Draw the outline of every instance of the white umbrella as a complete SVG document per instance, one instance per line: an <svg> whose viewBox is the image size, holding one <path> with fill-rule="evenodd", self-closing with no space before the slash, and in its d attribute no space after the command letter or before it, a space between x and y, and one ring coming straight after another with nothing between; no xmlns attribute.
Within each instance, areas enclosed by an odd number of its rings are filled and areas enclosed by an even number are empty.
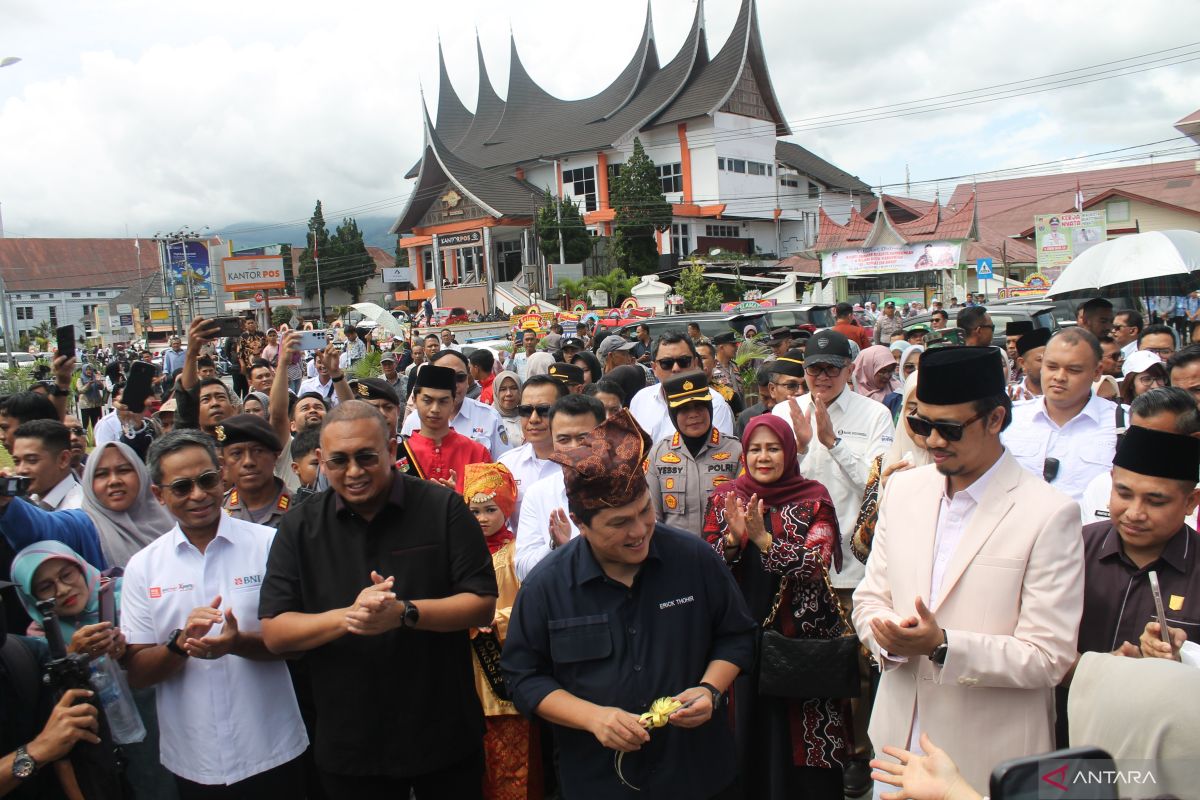
<svg viewBox="0 0 1200 800"><path fill-rule="evenodd" d="M1091 247L1076 258L1064 269L1047 294L1047 298L1149 296L1182 296L1200 287L1200 233L1186 230L1165 230L1122 236Z"/></svg>
<svg viewBox="0 0 1200 800"><path fill-rule="evenodd" d="M408 333L406 326L400 322L387 310L376 304L368 302L360 302L350 306L378 326L383 328L394 336L401 337L407 337Z"/></svg>

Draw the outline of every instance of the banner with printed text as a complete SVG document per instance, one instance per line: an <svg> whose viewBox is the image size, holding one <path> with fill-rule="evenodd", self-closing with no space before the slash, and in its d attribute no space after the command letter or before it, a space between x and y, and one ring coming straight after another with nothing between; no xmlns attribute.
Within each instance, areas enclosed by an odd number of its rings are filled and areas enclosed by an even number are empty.
<svg viewBox="0 0 1200 800"><path fill-rule="evenodd" d="M1107 236L1106 210L1034 216L1034 221L1038 271L1053 281L1074 258L1089 248L1106 240Z"/></svg>
<svg viewBox="0 0 1200 800"><path fill-rule="evenodd" d="M854 277L881 274L955 268L959 266L961 255L961 243L941 241L903 245L892 245L821 253L822 277Z"/></svg>

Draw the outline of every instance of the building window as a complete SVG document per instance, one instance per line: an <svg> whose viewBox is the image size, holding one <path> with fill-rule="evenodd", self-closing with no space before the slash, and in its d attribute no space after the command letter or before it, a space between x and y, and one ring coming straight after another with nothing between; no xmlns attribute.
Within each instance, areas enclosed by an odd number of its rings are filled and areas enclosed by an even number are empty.
<svg viewBox="0 0 1200 800"><path fill-rule="evenodd" d="M57 314L57 306L50 306L48 310L49 312L49 317L50 325L54 327L58 327Z"/></svg>
<svg viewBox="0 0 1200 800"><path fill-rule="evenodd" d="M671 244L672 252L682 258L690 254L691 250L689 232L689 225L685 223L671 225Z"/></svg>
<svg viewBox="0 0 1200 800"><path fill-rule="evenodd" d="M736 173L745 174L746 172L746 161L743 159L727 159L727 164L729 171Z"/></svg>
<svg viewBox="0 0 1200 800"><path fill-rule="evenodd" d="M622 164L618 163L610 163L607 167L607 172L610 183L619 177L621 172Z"/></svg>
<svg viewBox="0 0 1200 800"><path fill-rule="evenodd" d="M103 297L107 296L105 291L100 291L96 293L97 298L98 297Z"/></svg>
<svg viewBox="0 0 1200 800"><path fill-rule="evenodd" d="M583 199L585 208L588 212L595 211L597 206L596 193L595 169L592 165L563 171L563 180L564 190L569 191L577 199Z"/></svg>
<svg viewBox="0 0 1200 800"><path fill-rule="evenodd" d="M423 248L423 263L425 286L429 288L434 287L433 262L431 248Z"/></svg>
<svg viewBox="0 0 1200 800"><path fill-rule="evenodd" d="M34 318L34 311L33 307L25 306L17 306L17 320L27 320L32 321Z"/></svg>
<svg viewBox="0 0 1200 800"><path fill-rule="evenodd" d="M796 188L800 188L799 176L793 173L784 173L780 172L780 185L784 187Z"/></svg>
<svg viewBox="0 0 1200 800"><path fill-rule="evenodd" d="M718 170L724 171L726 167L726 159L723 157L718 157Z"/></svg>
<svg viewBox="0 0 1200 800"><path fill-rule="evenodd" d="M735 225L706 225L706 236L717 238L740 238L741 234L741 230L739 226Z"/></svg>
<svg viewBox="0 0 1200 800"><path fill-rule="evenodd" d="M821 189L819 185L810 182L808 185L808 197L811 199L819 199L820 197Z"/></svg>
<svg viewBox="0 0 1200 800"><path fill-rule="evenodd" d="M28 299L40 299L40 294L34 293L36 294L30 294Z"/></svg>
<svg viewBox="0 0 1200 800"><path fill-rule="evenodd" d="M1130 203L1126 200L1112 201L1106 204L1107 218L1107 222L1128 222L1130 218Z"/></svg>
<svg viewBox="0 0 1200 800"><path fill-rule="evenodd" d="M681 163L671 163L656 166L661 185L662 192L665 193L683 192L682 168Z"/></svg>
<svg viewBox="0 0 1200 800"><path fill-rule="evenodd" d="M81 293L77 292L72 292L71 295L72 298L77 298L81 297Z"/></svg>
<svg viewBox="0 0 1200 800"><path fill-rule="evenodd" d="M760 162L749 161L747 164L748 174L753 175L765 176L766 174L767 165Z"/></svg>

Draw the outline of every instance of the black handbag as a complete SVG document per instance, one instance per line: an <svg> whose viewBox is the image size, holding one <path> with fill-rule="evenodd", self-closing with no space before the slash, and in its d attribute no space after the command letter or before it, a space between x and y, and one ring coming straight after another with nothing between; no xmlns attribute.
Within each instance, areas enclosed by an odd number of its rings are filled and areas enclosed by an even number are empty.
<svg viewBox="0 0 1200 800"><path fill-rule="evenodd" d="M770 613L762 625L759 649L758 672L758 693L764 696L792 699L825 698L854 698L860 695L860 647L859 642L832 586L827 570L823 570L824 581L846 630L846 635L831 639L806 639L790 638L770 628L778 610L790 576L785 576L781 582Z"/></svg>

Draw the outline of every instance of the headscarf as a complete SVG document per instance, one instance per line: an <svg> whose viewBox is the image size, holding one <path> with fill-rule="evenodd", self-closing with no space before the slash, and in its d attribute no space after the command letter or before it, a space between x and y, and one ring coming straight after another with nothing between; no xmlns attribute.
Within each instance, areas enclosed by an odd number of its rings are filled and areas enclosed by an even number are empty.
<svg viewBox="0 0 1200 800"><path fill-rule="evenodd" d="M521 386L521 381L517 374L510 370L504 370L496 374L492 387L493 394L492 405L501 416L506 416L499 406L500 390L505 379L510 378L514 380L516 384L519 394Z"/></svg>
<svg viewBox="0 0 1200 800"><path fill-rule="evenodd" d="M897 364L890 349L882 345L874 345L863 350L855 360L853 372L855 391L859 394L882 403L884 399L889 393L897 391L899 384L894 376L883 388L876 388L876 374L879 370Z"/></svg>
<svg viewBox="0 0 1200 800"><path fill-rule="evenodd" d="M495 502L505 516L506 523L502 528L485 539L492 555L515 537L506 522L514 512L517 496L517 486L511 473L504 464L490 463L475 463L466 465L464 469L463 488L464 499L468 505L474 502Z"/></svg>
<svg viewBox="0 0 1200 800"><path fill-rule="evenodd" d="M89 516L96 528L104 556L110 564L124 568L132 556L175 525L175 520L153 496L149 473L142 461L130 447L120 442L106 442L98 445L89 456L82 480L83 497L81 509ZM102 504L92 488L95 472L107 447L116 447L134 468L139 482L138 496L133 505L125 512L114 512Z"/></svg>
<svg viewBox="0 0 1200 800"><path fill-rule="evenodd" d="M41 565L47 561L57 559L67 561L79 567L83 574L88 591L88 598L83 612L73 617L59 617L59 624L65 640L69 642L72 635L79 627L99 622L99 596L100 572L66 544L55 540L44 540L27 546L15 555L12 564L11 573L20 601L33 621L39 625L44 625L44 618L37 608L37 601L33 589L34 576ZM119 592L119 582L114 588L114 592Z"/></svg>
<svg viewBox="0 0 1200 800"><path fill-rule="evenodd" d="M895 427L895 435L893 443L889 450L885 453L882 463L883 468L903 460L905 452L912 452L913 467L923 466L933 462L926 448L920 445L913 437L907 423L903 409L915 396L919 373L919 369L905 381L899 418Z"/></svg>
<svg viewBox="0 0 1200 800"><path fill-rule="evenodd" d="M906 378L903 372L905 366L908 361L918 355L924 352L925 348L921 345L913 345L904 350L899 363L896 374L899 381L906 384Z"/></svg>
<svg viewBox="0 0 1200 800"><path fill-rule="evenodd" d="M615 368L604 375L602 379L613 381L621 387L625 395L624 407L628 408L634 396L641 390L646 387L646 372L642 367L631 364L627 364Z"/></svg>
<svg viewBox="0 0 1200 800"><path fill-rule="evenodd" d="M543 351L538 351L528 357L526 364L526 378L532 377L536 375L548 375L550 366L555 362L555 357L550 353Z"/></svg>
<svg viewBox="0 0 1200 800"><path fill-rule="evenodd" d="M249 391L242 403L247 399L252 397L258 400L262 406L263 410L262 416L266 417L269 416L269 408L270 398L266 393L259 391Z"/></svg>
<svg viewBox="0 0 1200 800"><path fill-rule="evenodd" d="M762 414L751 419L743 431L743 471L735 480L724 483L713 491L714 498L719 498L731 491L741 500L747 502L754 494L769 507L781 507L807 501L823 502L832 506L832 501L826 488L819 482L802 477L799 470L797 446L794 433L790 425L781 418L772 414ZM777 481L769 484L760 483L745 466L749 444L756 429L766 426L776 435L782 444L784 455L784 472Z"/></svg>

